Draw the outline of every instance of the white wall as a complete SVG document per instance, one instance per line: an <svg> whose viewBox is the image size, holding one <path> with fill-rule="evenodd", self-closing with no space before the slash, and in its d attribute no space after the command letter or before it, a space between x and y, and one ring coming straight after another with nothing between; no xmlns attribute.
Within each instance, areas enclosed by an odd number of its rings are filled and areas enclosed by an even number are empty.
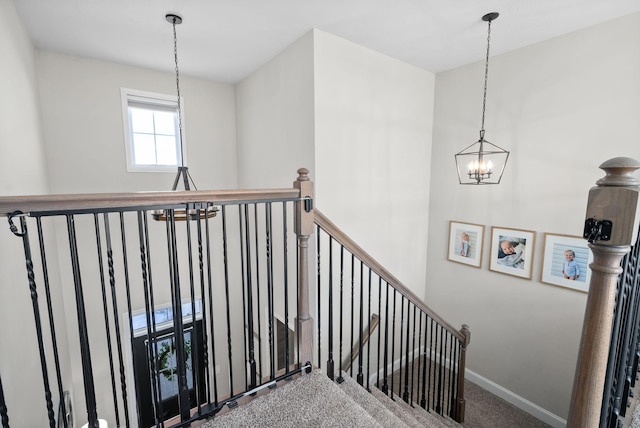
<svg viewBox="0 0 640 428"><path fill-rule="evenodd" d="M490 59L486 128L488 140L512 152L502 183L497 186L459 186L455 171L454 154L477 139L480 124L484 63L477 63L437 74L433 142L432 181L439 183L431 188L430 232L427 277L427 302L453 324L468 323L473 335L468 354L468 368L562 418L567 417L586 298L586 294L540 283L544 232L581 236L583 226L588 190L604 173L597 168L603 161L616 156L640 157L637 139L640 127L640 15L635 14ZM488 271L490 226L533 230L537 232L532 281ZM448 224L452 220L485 225L484 258L481 269L447 261Z"/></svg>
<svg viewBox="0 0 640 428"><path fill-rule="evenodd" d="M175 75L111 63L41 51L38 56L38 79L50 184L52 193L115 192L145 190L170 190L176 172L154 173L128 173L126 169L123 122L120 87L167 94L176 94ZM184 126L189 171L199 189L236 188L237 184L235 140L235 106L233 86L181 75L181 94L184 100Z"/></svg>
<svg viewBox="0 0 640 428"><path fill-rule="evenodd" d="M435 76L431 73L404 63L335 36L315 30L315 123L316 183L317 207L419 296L424 296L424 262L427 256L431 151L434 86Z"/></svg>
<svg viewBox="0 0 640 428"><path fill-rule="evenodd" d="M240 188L278 188L289 187L296 178L298 168L305 167L309 169L312 177L314 173L314 117L313 32L309 32L236 86L238 153L238 177Z"/></svg>
<svg viewBox="0 0 640 428"><path fill-rule="evenodd" d="M0 108L0 195L42 194L48 192L47 177L47 166L44 158L38 101L38 89L35 74L35 51L19 19L12 2L8 0L0 0L0 55L2 62L0 69L0 92L4 95ZM21 239L11 234L5 219L0 226L0 270L2 277L0 289L0 372L11 424L22 426L47 426L45 398L37 346L31 296L24 262L16 263L16 255L24 254ZM45 341L49 343L48 324L46 320L46 304L41 272L36 272L37 289L43 322ZM66 351L66 335L63 328L58 335L63 378L68 376L68 355ZM57 278L57 260L54 253L48 260L52 265L51 278ZM62 296L58 289L53 288L54 302L61 308ZM57 384L51 384L53 405L58 403ZM56 316L64 325L64 312L57 312ZM48 365L49 374L55 373L55 366ZM32 250L37 258L37 244Z"/></svg>

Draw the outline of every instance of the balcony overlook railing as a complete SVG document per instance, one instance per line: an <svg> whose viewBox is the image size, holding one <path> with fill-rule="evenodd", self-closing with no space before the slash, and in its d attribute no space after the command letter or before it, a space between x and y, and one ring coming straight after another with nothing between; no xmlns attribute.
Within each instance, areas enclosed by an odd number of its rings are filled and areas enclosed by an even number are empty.
<svg viewBox="0 0 640 428"><path fill-rule="evenodd" d="M333 359L354 361L348 371L367 389L374 384L388 394L462 420L464 416L463 380L468 330L457 331L434 313L427 306L313 207L312 184L303 168L291 189L162 192L6 197L0 198L0 215L8 217L8 226L0 232L0 241L17 250L2 262L3 285L29 301L28 307L12 308L24 318L21 329L0 329L0 422L3 426L98 427L103 419L111 426L187 426L198 420L212 417L246 397L314 367L324 368L330 377L338 379L343 375L335 369ZM9 349L15 349L18 342L24 367L6 366ZM368 338L365 324L372 316L380 322ZM26 374L31 366L39 372L39 381Z"/></svg>

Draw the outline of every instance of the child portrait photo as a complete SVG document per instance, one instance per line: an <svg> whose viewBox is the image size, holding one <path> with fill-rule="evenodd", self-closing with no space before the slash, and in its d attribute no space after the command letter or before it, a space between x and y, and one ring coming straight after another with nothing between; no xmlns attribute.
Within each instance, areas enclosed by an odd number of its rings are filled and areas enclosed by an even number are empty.
<svg viewBox="0 0 640 428"><path fill-rule="evenodd" d="M484 226L475 224L465 223L450 221L448 260L466 264L477 267L481 267L482 253L482 246L484 231Z"/></svg>
<svg viewBox="0 0 640 428"><path fill-rule="evenodd" d="M561 235L546 233L543 252L544 256L541 282L587 292L590 279L590 274L589 265L592 260L592 255L585 239L575 236Z"/></svg>
<svg viewBox="0 0 640 428"><path fill-rule="evenodd" d="M491 252L491 256L490 269L498 272L517 276L530 279L532 270L533 248L535 236L535 232L526 230L512 229L508 229L496 227L492 227Z"/></svg>

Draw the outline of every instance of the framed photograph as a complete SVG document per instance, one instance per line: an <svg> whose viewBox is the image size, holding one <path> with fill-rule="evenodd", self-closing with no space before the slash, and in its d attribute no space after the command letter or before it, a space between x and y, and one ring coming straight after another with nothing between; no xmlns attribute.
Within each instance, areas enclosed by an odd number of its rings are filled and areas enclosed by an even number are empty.
<svg viewBox="0 0 640 428"><path fill-rule="evenodd" d="M543 264L541 282L553 285L570 288L584 292L588 292L590 280L591 272L588 266L592 262L593 256L589 248L586 240L577 236L573 236L545 233L543 256Z"/></svg>
<svg viewBox="0 0 640 428"><path fill-rule="evenodd" d="M480 268L482 259L482 245L484 237L484 226L475 224L465 223L450 221L448 259L452 261L474 266Z"/></svg>
<svg viewBox="0 0 640 428"><path fill-rule="evenodd" d="M529 279L531 279L532 272L535 238L535 232L527 230L500 228L502 227L492 227L491 233L490 270Z"/></svg>

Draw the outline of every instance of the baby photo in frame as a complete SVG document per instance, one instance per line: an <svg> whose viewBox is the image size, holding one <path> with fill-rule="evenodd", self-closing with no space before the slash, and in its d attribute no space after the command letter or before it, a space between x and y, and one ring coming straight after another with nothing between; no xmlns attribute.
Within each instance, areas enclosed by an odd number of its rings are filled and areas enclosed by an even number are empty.
<svg viewBox="0 0 640 428"><path fill-rule="evenodd" d="M491 236L491 249L490 270L529 279L531 279L532 273L535 235L534 231L496 227L492 227Z"/></svg>
<svg viewBox="0 0 640 428"><path fill-rule="evenodd" d="M589 266L593 259L593 255L588 247L587 241L581 237L557 234L545 233L544 247L543 252L543 265L541 278L541 282L549 284L573 289L584 292L588 292L591 273Z"/></svg>
<svg viewBox="0 0 640 428"><path fill-rule="evenodd" d="M482 259L482 245L484 237L484 226L476 224L450 221L448 259L452 261L469 265L480 268Z"/></svg>

